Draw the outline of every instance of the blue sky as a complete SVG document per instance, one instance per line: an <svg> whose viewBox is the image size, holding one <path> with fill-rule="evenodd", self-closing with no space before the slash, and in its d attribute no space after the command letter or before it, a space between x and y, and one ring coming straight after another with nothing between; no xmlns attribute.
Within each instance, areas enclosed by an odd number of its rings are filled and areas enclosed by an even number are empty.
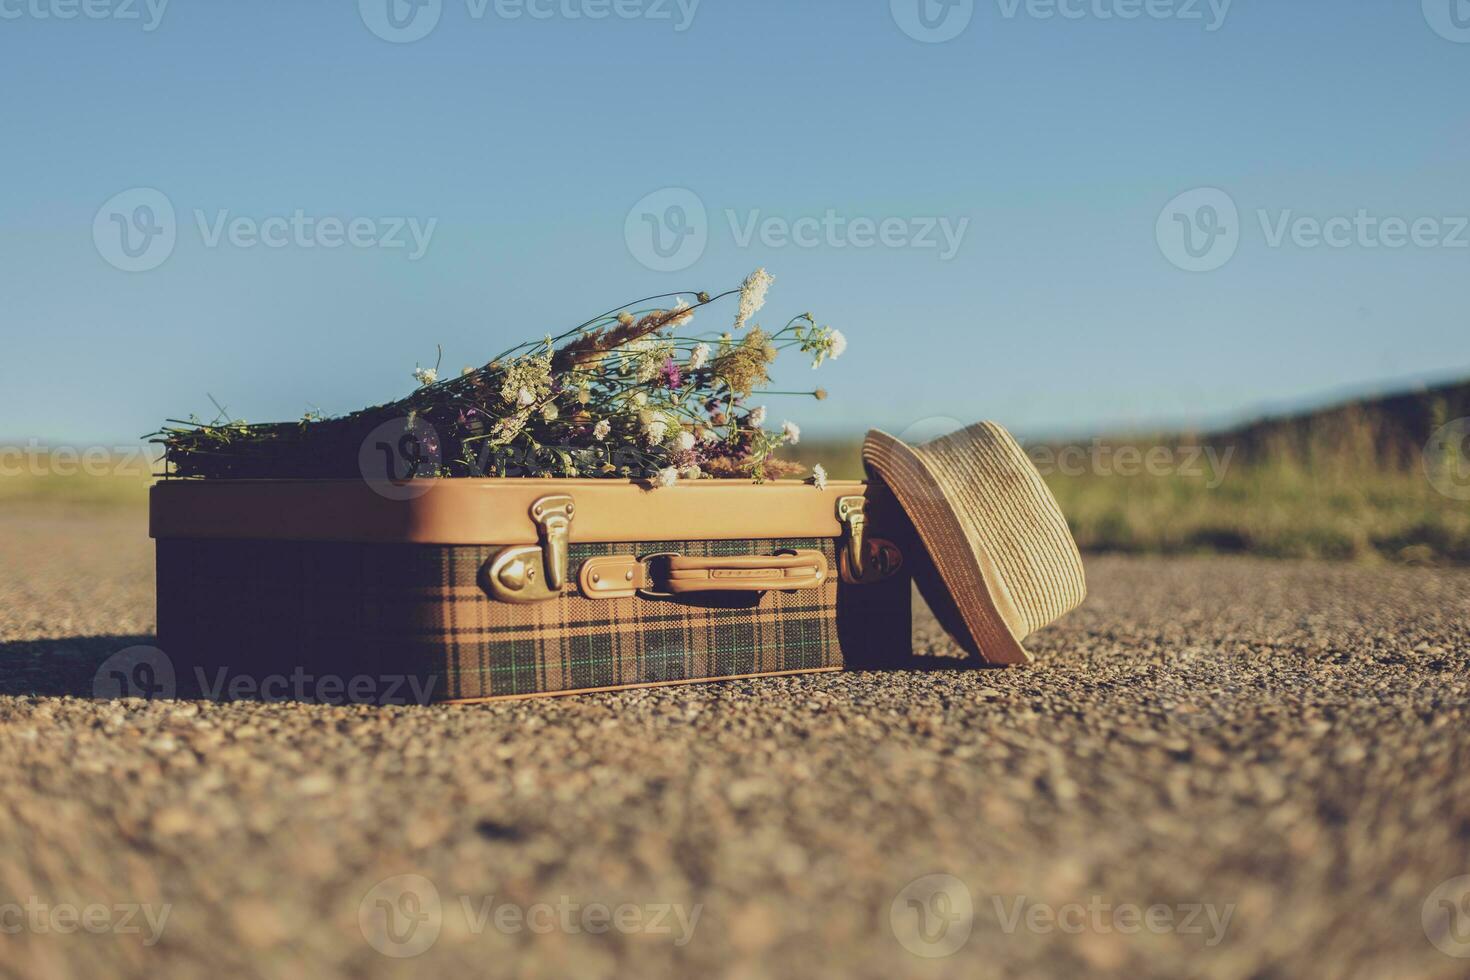
<svg viewBox="0 0 1470 980"><path fill-rule="evenodd" d="M1470 372L1465 290L1470 278L1470 102L1470 3L1210 0L921 0L820 0L429 0L417 11L405 0L326 3L110 0L0 0L0 169L0 329L4 345L0 439L130 441L170 416L213 414L209 394L250 421L343 411L406 394L415 364L478 364L513 342L566 327L622 301L668 290L723 290L760 265L777 275L764 320L810 310L848 335L849 353L815 375L797 360L778 373L779 387L826 385L829 401L771 404L815 433L908 428L926 417L1000 420L1024 435L1216 420L1333 391ZM723 329L726 308L701 312L692 329Z"/></svg>

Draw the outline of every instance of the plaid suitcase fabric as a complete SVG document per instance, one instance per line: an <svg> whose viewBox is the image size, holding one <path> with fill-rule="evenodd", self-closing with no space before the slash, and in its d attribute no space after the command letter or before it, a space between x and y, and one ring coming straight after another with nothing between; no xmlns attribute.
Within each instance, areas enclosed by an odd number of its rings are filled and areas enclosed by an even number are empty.
<svg viewBox="0 0 1470 980"><path fill-rule="evenodd" d="M310 672L341 677L411 678L404 689L429 692L427 700L461 700L840 668L855 645L908 640L908 584L849 587L838 582L835 540L803 539L572 544L568 577L573 584L582 561L595 556L671 552L700 557L771 554L784 549L820 550L831 571L821 588L801 591L719 595L697 602L645 598L589 599L576 592L574 584L558 599L523 606L495 601L482 588L480 575L499 547L166 539L158 542L159 628L162 650L200 677ZM838 605L853 610L839 628ZM861 603L845 593L862 589Z"/></svg>

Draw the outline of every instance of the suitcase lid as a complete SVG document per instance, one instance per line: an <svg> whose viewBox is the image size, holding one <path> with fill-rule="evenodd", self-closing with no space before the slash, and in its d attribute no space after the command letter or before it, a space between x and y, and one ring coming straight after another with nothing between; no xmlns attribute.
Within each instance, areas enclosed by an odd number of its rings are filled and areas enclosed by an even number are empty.
<svg viewBox="0 0 1470 980"><path fill-rule="evenodd" d="M549 496L568 495L576 505L567 530L570 542L600 542L813 537L836 538L844 532L838 502L867 494L863 482L830 480L824 488L797 481L771 481L758 485L736 480L700 480L658 489L624 479L449 478L388 483L359 480L164 480L151 487L149 532L153 538L290 540L449 545L515 545L536 543L542 531L531 511L537 502Z"/></svg>

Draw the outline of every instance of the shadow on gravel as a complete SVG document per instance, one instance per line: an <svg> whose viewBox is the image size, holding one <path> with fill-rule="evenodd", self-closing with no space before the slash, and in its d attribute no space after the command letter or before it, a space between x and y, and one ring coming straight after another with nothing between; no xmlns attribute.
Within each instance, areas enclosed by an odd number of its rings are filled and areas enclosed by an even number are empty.
<svg viewBox="0 0 1470 980"><path fill-rule="evenodd" d="M180 667L157 646L156 635L117 635L63 637L0 643L0 696L74 697L101 700L140 698L153 700L272 701L331 704L432 704L435 679L404 674L352 677L310 674L299 668L259 677L223 668L216 675ZM974 656L943 656L917 652L902 656L883 656L870 662L856 659L846 665L853 672L939 672L985 670L988 666Z"/></svg>
<svg viewBox="0 0 1470 980"><path fill-rule="evenodd" d="M104 635L67 637L0 643L0 695L19 695L99 697L147 696L140 691L130 689L146 678L146 671L121 678L104 676L103 668L121 652L136 648L151 649L157 638L150 635Z"/></svg>

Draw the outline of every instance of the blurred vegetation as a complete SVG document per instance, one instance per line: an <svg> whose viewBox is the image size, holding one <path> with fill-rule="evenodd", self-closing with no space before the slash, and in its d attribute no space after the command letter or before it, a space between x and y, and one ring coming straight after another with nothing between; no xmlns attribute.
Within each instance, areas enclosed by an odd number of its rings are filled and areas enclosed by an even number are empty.
<svg viewBox="0 0 1470 980"><path fill-rule="evenodd" d="M1165 447L1179 470L1190 457L1192 442L1135 439L1102 442L1104 466L1067 467L1067 474L1048 464L1065 446L1028 447L1066 516L1081 549L1092 552L1187 554L1246 553L1274 557L1470 565L1470 503L1443 495L1429 482L1418 459L1406 469L1388 468L1353 457L1330 459L1320 452L1312 466L1296 462L1240 462L1232 452L1227 464L1219 448L1215 470L1204 454L1186 471L1153 475L1114 463L1118 448L1131 445L1142 455L1155 447ZM833 478L862 478L860 442L802 442L802 462L823 464ZM1078 443L1073 457L1095 459L1097 442Z"/></svg>
<svg viewBox="0 0 1470 980"><path fill-rule="evenodd" d="M67 449L43 450L0 447L0 507L27 505L102 507L142 507L146 505L148 487L152 484L150 454L124 455L96 450L80 453Z"/></svg>

